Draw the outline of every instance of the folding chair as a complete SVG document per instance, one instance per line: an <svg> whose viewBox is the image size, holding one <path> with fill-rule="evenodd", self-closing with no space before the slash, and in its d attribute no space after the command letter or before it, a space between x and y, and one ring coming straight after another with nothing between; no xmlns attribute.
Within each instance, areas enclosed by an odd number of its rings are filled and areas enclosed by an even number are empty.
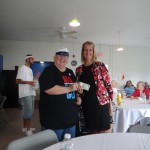
<svg viewBox="0 0 150 150"><path fill-rule="evenodd" d="M128 130L127 132L134 133L146 133L150 134L150 126L138 125L131 125Z"/></svg>
<svg viewBox="0 0 150 150"><path fill-rule="evenodd" d="M7 150L41 150L58 142L58 140L57 136L54 131L47 129L49 130L45 130L34 134L33 135L24 137L13 141L8 145Z"/></svg>

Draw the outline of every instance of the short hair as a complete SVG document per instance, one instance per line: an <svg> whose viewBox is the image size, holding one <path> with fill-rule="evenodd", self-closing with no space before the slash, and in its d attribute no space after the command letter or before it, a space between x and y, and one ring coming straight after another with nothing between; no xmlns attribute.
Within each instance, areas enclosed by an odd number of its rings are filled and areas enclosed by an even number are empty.
<svg viewBox="0 0 150 150"><path fill-rule="evenodd" d="M81 61L83 64L84 60L83 52L86 45L89 45L93 47L93 56L92 60L93 62L97 60L97 57L95 48L95 44L94 43L90 41L85 41L87 42L83 43L81 53Z"/></svg>
<svg viewBox="0 0 150 150"><path fill-rule="evenodd" d="M118 84L117 80L111 80L111 84L114 89L114 86L119 86L118 85ZM117 87L115 87L115 88L116 88Z"/></svg>
<svg viewBox="0 0 150 150"><path fill-rule="evenodd" d="M31 54L27 54L26 57L29 56L34 56Z"/></svg>
<svg viewBox="0 0 150 150"><path fill-rule="evenodd" d="M137 87L139 84L142 85L144 88L145 84L143 81L139 81L138 83L137 81Z"/></svg>

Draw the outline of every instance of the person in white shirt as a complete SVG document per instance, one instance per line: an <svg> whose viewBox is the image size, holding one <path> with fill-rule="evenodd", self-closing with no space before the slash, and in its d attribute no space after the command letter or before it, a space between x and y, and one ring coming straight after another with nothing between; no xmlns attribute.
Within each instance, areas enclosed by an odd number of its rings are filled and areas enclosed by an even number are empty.
<svg viewBox="0 0 150 150"><path fill-rule="evenodd" d="M19 97L22 103L23 107L23 125L22 132L26 132L26 134L27 136L32 135L35 128L30 128L30 120L34 110L34 97L36 94L34 88L31 88L34 86L35 82L34 83L33 73L30 67L30 65L34 63L34 58L31 54L27 54L25 60L25 65L23 65L19 67L16 79L16 83L19 84Z"/></svg>

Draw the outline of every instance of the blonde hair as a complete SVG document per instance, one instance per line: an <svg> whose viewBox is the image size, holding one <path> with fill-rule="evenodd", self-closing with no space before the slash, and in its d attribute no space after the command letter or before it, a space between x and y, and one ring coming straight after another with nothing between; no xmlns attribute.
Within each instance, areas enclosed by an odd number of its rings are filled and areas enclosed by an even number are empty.
<svg viewBox="0 0 150 150"><path fill-rule="evenodd" d="M93 47L93 56L92 60L94 63L97 59L96 51L95 48L95 44L94 43L90 41L85 41L87 42L83 43L82 47L81 56L81 61L83 64L84 60L83 52L84 50L86 45L89 45Z"/></svg>

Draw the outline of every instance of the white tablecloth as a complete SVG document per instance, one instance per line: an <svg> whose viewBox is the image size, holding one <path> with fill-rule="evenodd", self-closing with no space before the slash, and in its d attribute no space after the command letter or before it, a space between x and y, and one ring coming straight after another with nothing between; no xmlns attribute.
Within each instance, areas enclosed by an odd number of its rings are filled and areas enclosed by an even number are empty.
<svg viewBox="0 0 150 150"><path fill-rule="evenodd" d="M106 133L104 134L93 134L95 135L82 136L77 138L73 138L72 140L74 144L74 150L150 150L150 134L146 134L130 133ZM60 150L60 143L53 145L43 150Z"/></svg>
<svg viewBox="0 0 150 150"><path fill-rule="evenodd" d="M114 132L126 132L130 126L130 125L134 125L135 124L141 120L147 117L150 117L150 105L148 101L146 104L141 101L140 101L136 99L130 100L132 99L125 99L124 98L123 103L121 106L117 106L113 116L114 122ZM144 120L143 123L141 124L144 124Z"/></svg>

